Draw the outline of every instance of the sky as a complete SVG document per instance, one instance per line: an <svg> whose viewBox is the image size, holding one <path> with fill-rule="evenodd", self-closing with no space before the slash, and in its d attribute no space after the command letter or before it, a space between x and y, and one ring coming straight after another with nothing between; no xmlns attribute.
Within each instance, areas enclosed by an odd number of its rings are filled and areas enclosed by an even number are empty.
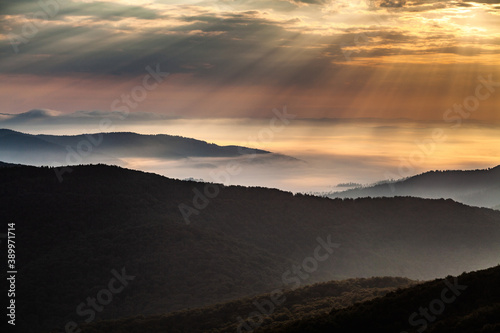
<svg viewBox="0 0 500 333"><path fill-rule="evenodd" d="M309 173L319 185L329 170L341 169L328 184L343 180L376 181L390 174L406 176L408 172L397 171L419 143L432 139L435 130L444 132L436 148L426 154L425 162L413 163L413 172L442 168L495 166L499 152L498 129L500 122L500 0L453 1L449 0L375 0L371 1L317 0L126 1L58 0L24 1L0 1L0 125L33 133L76 134L99 127L92 119L112 114L126 114L127 122L116 121L117 128L138 132L183 135L221 144L253 144L312 163L319 160L324 167ZM258 134L275 115L274 110L286 107L294 123L264 143L248 142L247 138ZM1 121L29 112L23 125ZM36 120L37 109L53 127ZM296 183L307 182L296 175ZM139 160L130 165L142 165Z"/></svg>
<svg viewBox="0 0 500 333"><path fill-rule="evenodd" d="M272 108L289 105L303 118L356 118L363 117L441 120L443 111L473 93L480 75L500 81L500 0L456 1L406 1L402 0L362 1L315 0L183 1L127 1L55 0L29 1L21 0L2 4L0 20L0 53L1 111L8 113L19 113L34 109L51 109L69 113L81 110L111 110L113 101L142 83L148 67L170 73L170 77L153 89L133 110L188 117L266 117ZM500 115L494 107L499 105L500 93L482 103L481 110L473 118L499 121Z"/></svg>

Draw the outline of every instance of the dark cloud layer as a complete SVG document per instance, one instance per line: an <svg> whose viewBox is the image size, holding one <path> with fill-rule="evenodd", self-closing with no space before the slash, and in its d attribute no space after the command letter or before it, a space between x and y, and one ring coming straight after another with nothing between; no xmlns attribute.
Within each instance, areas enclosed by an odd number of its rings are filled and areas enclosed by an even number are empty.
<svg viewBox="0 0 500 333"><path fill-rule="evenodd" d="M292 27L303 22L298 18L291 18L286 21L273 19L256 10L216 13L198 9L176 17L176 21L182 23L169 26L130 26L111 23L126 19L160 21L169 19L169 15L150 8L107 2L84 3L73 1L61 3L59 11L51 20L60 24L49 24L37 30L36 37L18 45L22 52L13 56L11 38L0 40L0 57L6 60L0 64L0 72L5 73L53 74L84 73L119 75L137 75L144 72L146 66L159 63L170 73L189 73L201 78L206 78L222 82L247 80L251 84L259 78L272 81L285 81L293 77L302 76L308 85L307 78L321 72L328 73L336 71L335 65L329 63L333 58L337 63L346 60L345 48L362 46L355 52L374 57L396 53L413 54L410 44L407 51L401 44L422 42L422 38L432 40L433 36L417 36L406 31L377 25L373 27L345 27L332 34L318 38L313 32L302 31ZM420 0L410 2L403 0L381 0L378 7L398 9L418 10L418 6L424 5L468 6L465 2ZM39 9L35 2L19 1L6 7L2 13L11 15L32 13ZM324 5L331 1L319 0L298 0L294 1L314 5ZM23 21L11 27L11 33L19 33L24 28ZM89 20L88 24L73 24L68 18L76 20L85 19ZM418 53L435 52L435 48L420 49ZM477 0L483 3L496 3L500 0ZM12 24L2 15L3 25ZM311 48L303 49L304 44L310 44ZM373 50L361 49L366 46L371 46ZM272 79L265 73L273 73ZM458 54L464 53L456 48ZM392 48L397 43L399 48ZM427 6L423 10L431 9Z"/></svg>
<svg viewBox="0 0 500 333"><path fill-rule="evenodd" d="M159 65L162 71L170 73L179 90L175 97L186 101L175 104L176 110L208 108L206 100L216 96L229 99L233 104L240 99L233 93L247 89L254 99L282 100L295 98L298 92L308 101L302 101L302 107L326 112L350 109L370 86L372 101L356 108L392 108L392 94L381 102L373 91L390 90L394 96L403 89L405 94L427 75L418 69L425 65L433 76L430 80L439 81L443 88L446 74L462 71L460 82L468 81L479 68L492 68L494 57L500 51L500 41L494 32L499 33L494 4L500 0L459 1L455 0L391 0L355 1L291 0L287 1L255 0L216 1L210 0L177 2L165 0L139 6L111 1L59 1L48 21L37 13L43 10L37 1L23 1L10 2L0 14L1 37L0 42L0 78L7 82L14 76L21 88L7 92L3 96L14 96L21 105L25 99L26 76L44 79L59 99L64 99L60 86L70 82L68 90L86 80L95 83L107 91L104 85L113 82L118 87L124 82L138 82L146 72L146 67ZM73 103L73 94L70 102L23 105L24 109L47 108L59 109L63 103ZM235 107L214 99L211 110ZM96 108L108 107L114 96L108 101L102 96L103 101ZM82 90L82 96L86 101L93 98L88 92ZM410 72L418 76L410 80L405 76ZM392 86L379 77L390 78ZM267 100L257 105L269 105ZM65 110L79 109L78 105ZM158 91L149 95L160 96ZM272 97L258 97L267 94Z"/></svg>

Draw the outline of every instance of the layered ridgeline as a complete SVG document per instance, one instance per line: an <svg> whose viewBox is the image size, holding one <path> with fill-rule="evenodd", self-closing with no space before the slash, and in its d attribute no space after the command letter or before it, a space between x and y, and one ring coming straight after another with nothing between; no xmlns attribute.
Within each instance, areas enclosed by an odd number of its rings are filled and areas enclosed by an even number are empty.
<svg viewBox="0 0 500 333"><path fill-rule="evenodd" d="M500 209L500 166L488 169L480 170L431 171L402 180L387 182L382 182L374 186L360 187L340 192L332 192L324 194L328 197L333 198L387 197L404 196L411 196L425 198L449 198L462 203L475 206Z"/></svg>
<svg viewBox="0 0 500 333"><path fill-rule="evenodd" d="M145 316L135 316L114 320L98 321L80 326L83 333L143 332L154 333L174 332L197 333L225 333L248 332L256 330L275 329L294 323L298 320L328 314L332 308L340 309L348 307L354 304L383 296L392 291L415 284L415 282L404 278L390 277L376 277L367 279L361 278L326 282L298 288L294 290L285 290L276 294L264 294L249 298L244 298L201 308L178 311L168 314Z"/></svg>
<svg viewBox="0 0 500 333"><path fill-rule="evenodd" d="M343 200L300 195L269 189L219 185L169 179L158 175L102 165L89 166L73 166L60 183L56 169L18 166L0 168L0 213L3 223L16 223L17 262L19 274L16 283L19 314L24 318L17 323L24 332L63 328L67 324L145 314L156 314L201 306L271 291L277 288L292 289L316 282L353 277L402 276L414 279L426 279L490 267L497 264L500 250L500 211L466 206L449 200L429 200L414 198L398 198Z"/></svg>
<svg viewBox="0 0 500 333"><path fill-rule="evenodd" d="M315 316L282 325L276 325L269 329L256 330L257 333L324 333L337 332L341 333L362 332L399 332L403 333L416 332L443 333L489 333L500 332L500 265L490 269L437 280L405 289L390 293L383 297L362 303L343 309L333 308L329 314Z"/></svg>
<svg viewBox="0 0 500 333"><path fill-rule="evenodd" d="M130 158L175 159L194 157L236 157L251 154L269 157L277 157L267 151L237 146L221 146L194 139L177 136L163 135L144 135L127 132L86 134L68 136L46 135L34 135L22 133L6 129L0 129L0 154L2 161L7 162L35 165L62 165L86 163L104 163L121 164L121 159Z"/></svg>
<svg viewBox="0 0 500 333"><path fill-rule="evenodd" d="M204 332L217 333L251 332L262 333L285 333L378 332L382 333L393 332L468 333L472 332L485 333L500 332L500 266L485 270L463 274L457 277L448 277L408 287L409 281L399 278L383 278L357 279L319 284L285 292L272 302L272 295L263 295L250 299L242 299L209 307L155 316L136 316L117 320L99 321L81 326L83 333L159 332L200 333Z"/></svg>

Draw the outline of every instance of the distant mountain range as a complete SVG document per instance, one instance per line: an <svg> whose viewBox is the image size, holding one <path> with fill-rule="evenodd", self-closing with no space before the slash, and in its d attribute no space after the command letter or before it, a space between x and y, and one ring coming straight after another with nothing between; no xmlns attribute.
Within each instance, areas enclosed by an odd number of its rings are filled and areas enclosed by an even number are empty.
<svg viewBox="0 0 500 333"><path fill-rule="evenodd" d="M379 197L411 196L416 197L436 199L441 198L449 198L459 202L474 206L500 209L500 166L488 169L464 171L431 171L402 180L392 182L383 182L373 186L355 188L340 192L330 192L325 195L331 198L346 198Z"/></svg>
<svg viewBox="0 0 500 333"><path fill-rule="evenodd" d="M251 188L175 180L152 174L103 165L73 166L63 182L59 182L54 168L18 166L0 168L0 214L3 220L16 223L16 236L21 245L16 250L20 273L16 282L17 312L24 314L18 328L25 333L61 329L69 321L81 322L85 319L75 310L81 302L107 288L111 278L120 272L135 277L121 293L113 295L113 300L95 319L110 319L140 314L160 314L183 309L204 306L271 291L276 288L292 289L316 282L355 277L402 276L414 279L426 279L490 267L498 264L500 249L500 211L467 206L450 200L433 200L405 197L370 199L328 199L262 188Z"/></svg>
<svg viewBox="0 0 500 333"><path fill-rule="evenodd" d="M178 136L162 135L143 135L129 132L88 134L69 136L43 135L34 135L22 133L6 129L0 129L0 157L4 162L8 162L35 165L60 165L94 163L122 164L120 160L124 158L130 158L179 159L193 157L237 157L252 154L271 157L276 155L267 151L237 146L221 146L203 141Z"/></svg>
<svg viewBox="0 0 500 333"><path fill-rule="evenodd" d="M18 127L23 125L40 126L48 125L69 126L79 124L86 126L94 126L104 119L110 120L114 122L122 122L128 120L143 122L165 120L175 119L175 117L167 116L160 114L144 112L133 112L127 113L116 111L77 111L69 114L54 110L46 109L33 109L25 112L16 114L0 113L0 126L4 126L10 128L11 126Z"/></svg>

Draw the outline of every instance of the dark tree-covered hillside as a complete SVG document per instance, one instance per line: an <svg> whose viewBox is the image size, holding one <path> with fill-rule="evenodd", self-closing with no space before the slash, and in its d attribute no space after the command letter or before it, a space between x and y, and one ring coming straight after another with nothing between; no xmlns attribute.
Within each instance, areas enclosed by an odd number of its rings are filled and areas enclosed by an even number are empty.
<svg viewBox="0 0 500 333"><path fill-rule="evenodd" d="M355 277L392 276L426 279L489 267L497 264L500 251L500 212L467 206L448 200L430 200L407 198L342 200L300 195L270 189L212 185L211 190L218 189L218 194L208 199L186 223L178 205L195 207L197 193L206 193L208 184L174 180L156 175L104 165L73 166L60 183L55 169L18 166L0 169L0 215L4 224L16 223L16 250L18 270L18 311L24 315L18 326L25 332L62 328L69 321L80 322L129 316L159 314L218 303L272 291L277 288L296 288L317 282ZM86 300L109 288L109 281L122 272L133 277L121 292L113 294L112 301L92 316ZM322 243L336 244L327 250L315 251ZM325 259L313 261L315 253ZM84 301L84 308L76 309Z"/></svg>
<svg viewBox="0 0 500 333"><path fill-rule="evenodd" d="M260 333L318 333L337 332L341 333L354 332L402 332L411 333L418 332L441 333L487 333L500 332L500 265L490 269L461 275L457 277L449 276L445 279L439 279L409 288L390 293L383 297L362 303L340 310L335 308L328 314L300 320L270 329L256 330Z"/></svg>

